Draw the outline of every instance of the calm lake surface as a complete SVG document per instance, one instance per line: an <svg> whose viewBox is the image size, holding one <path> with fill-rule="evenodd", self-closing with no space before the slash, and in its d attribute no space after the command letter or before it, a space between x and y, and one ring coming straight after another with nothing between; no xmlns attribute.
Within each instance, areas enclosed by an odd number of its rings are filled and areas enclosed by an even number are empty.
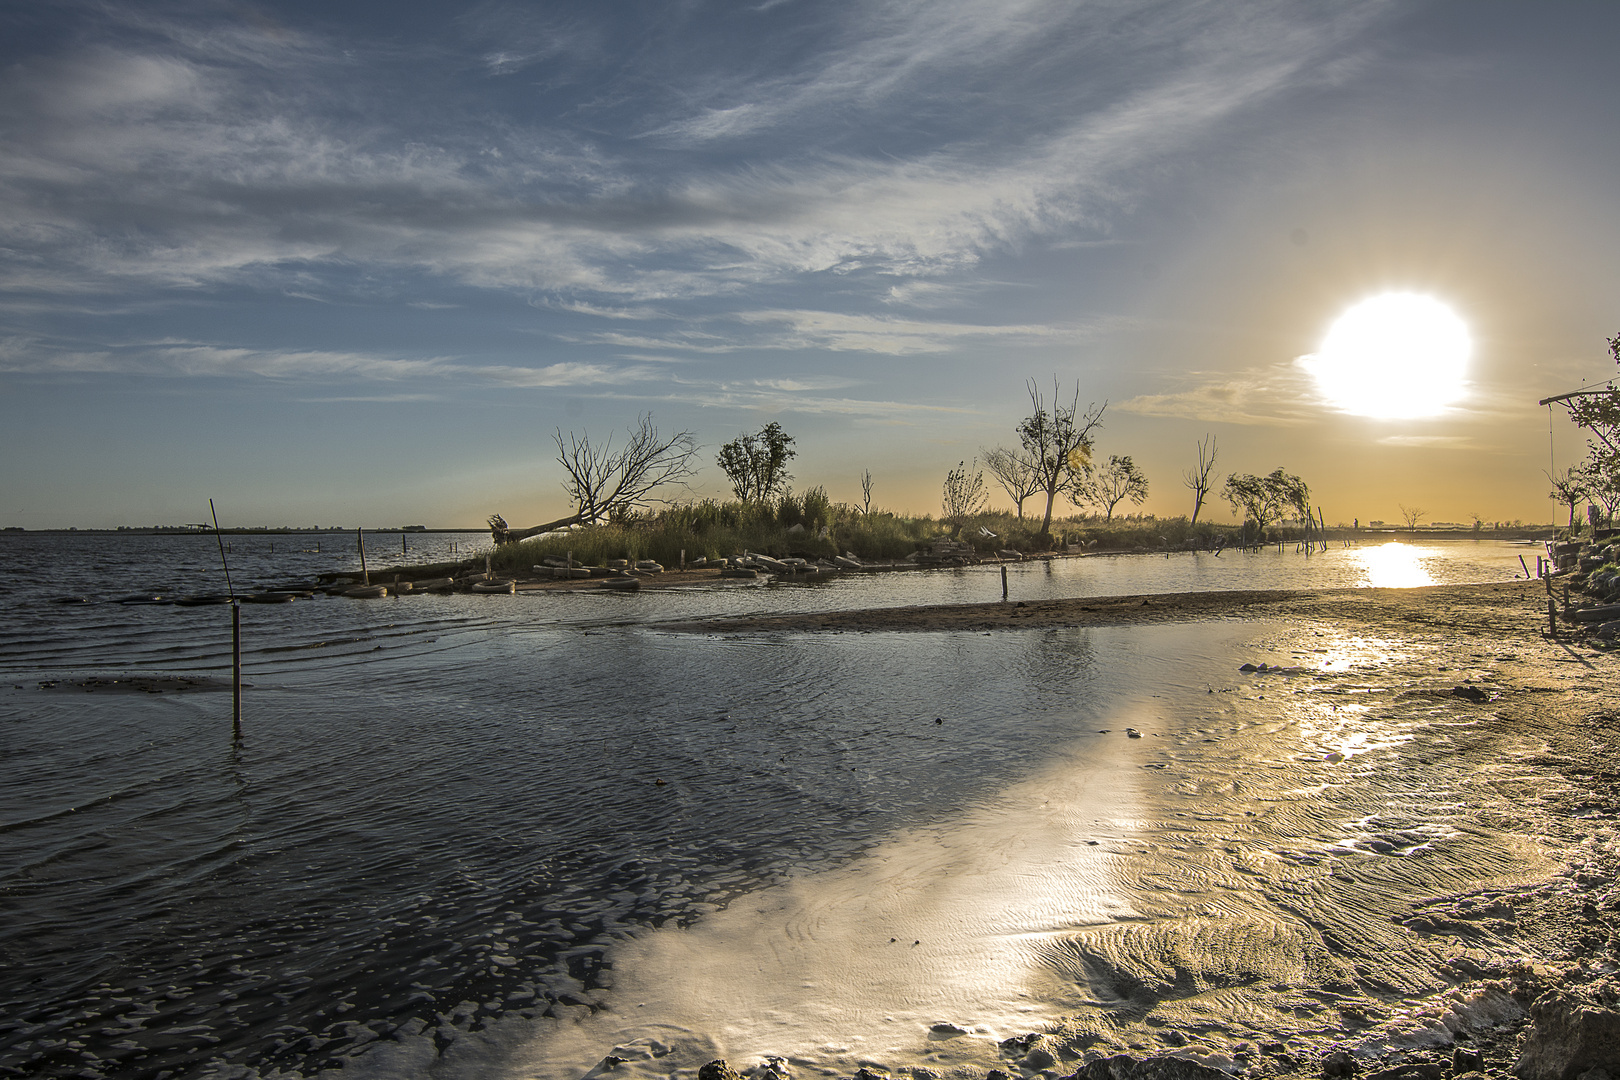
<svg viewBox="0 0 1620 1080"><path fill-rule="evenodd" d="M0 534L0 962L0 1075L146 1077L311 1075L332 1067L424 1076L467 1054L466 1075L497 1075L492 1046L522 1075L579 1075L619 1043L648 1050L647 1070L685 1045L693 1054L757 1044L763 1032L710 1011L635 1037L590 1026L631 1007L612 995L634 970L663 970L659 928L714 932L747 898L837 874L919 830L982 816L1061 759L1082 770L1103 759L1088 739L1143 696L1200 694L1275 628L1239 625L950 634L691 636L660 632L658 622L698 616L998 600L999 568L889 573L808 586L743 583L645 592L311 600L244 608L244 740L230 740L230 608L119 605L125 595L223 592L215 540L199 536ZM1341 548L1307 558L1289 551L1082 558L1010 566L1013 599L1237 588L1387 586L1493 581L1518 576L1523 545L1481 542ZM359 566L353 536L328 533L227 538L237 590ZM412 534L403 559L429 561L482 550L488 537ZM171 682L87 693L82 680L138 674L205 677L190 689ZM952 962L966 1003L988 958L968 949ZM1110 911L1109 889L1067 883L1063 895ZM367 539L373 563L400 561L398 534ZM861 1059L847 1046L806 1054L802 1067Z"/></svg>

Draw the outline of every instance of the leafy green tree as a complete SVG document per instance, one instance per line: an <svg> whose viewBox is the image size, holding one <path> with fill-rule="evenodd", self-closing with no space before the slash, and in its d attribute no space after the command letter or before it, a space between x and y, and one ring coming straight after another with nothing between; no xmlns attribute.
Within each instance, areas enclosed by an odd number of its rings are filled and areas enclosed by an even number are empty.
<svg viewBox="0 0 1620 1080"><path fill-rule="evenodd" d="M1284 512L1289 509L1300 510L1302 518L1308 516L1309 489L1303 479L1280 468L1263 477L1250 474L1230 474L1223 486L1223 496L1237 513L1256 524L1257 536L1262 536L1267 526L1282 519Z"/></svg>
<svg viewBox="0 0 1620 1080"><path fill-rule="evenodd" d="M794 440L774 420L753 434L745 433L721 447L717 461L729 480L738 499L745 502L764 502L784 490L791 475L786 468L786 462L797 455L793 448Z"/></svg>
<svg viewBox="0 0 1620 1080"><path fill-rule="evenodd" d="M1589 456L1583 467L1588 483L1588 497L1603 507L1605 522L1612 524L1617 510L1620 506L1620 451L1613 451L1595 444L1589 444Z"/></svg>
<svg viewBox="0 0 1620 1080"><path fill-rule="evenodd" d="M1567 411L1572 421L1595 435L1608 453L1620 455L1620 391L1611 380L1606 387L1578 391L1556 399ZM1620 366L1620 334L1608 339L1609 350L1616 364Z"/></svg>

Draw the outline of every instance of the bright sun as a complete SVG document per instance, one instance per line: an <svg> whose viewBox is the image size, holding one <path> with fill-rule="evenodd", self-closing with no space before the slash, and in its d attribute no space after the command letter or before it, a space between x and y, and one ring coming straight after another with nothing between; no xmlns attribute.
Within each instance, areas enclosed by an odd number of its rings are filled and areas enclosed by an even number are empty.
<svg viewBox="0 0 1620 1080"><path fill-rule="evenodd" d="M1363 301L1346 310L1331 326L1317 353L1302 360L1329 402L1344 413L1379 418L1413 418L1437 415L1466 394L1465 376L1473 345L1465 323L1450 307L1432 297L1413 293L1386 293Z"/></svg>

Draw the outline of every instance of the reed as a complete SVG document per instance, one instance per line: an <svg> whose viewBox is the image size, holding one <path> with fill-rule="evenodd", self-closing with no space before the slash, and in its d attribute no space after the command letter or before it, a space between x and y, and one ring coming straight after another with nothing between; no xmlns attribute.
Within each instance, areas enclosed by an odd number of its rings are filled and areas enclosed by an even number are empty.
<svg viewBox="0 0 1620 1080"><path fill-rule="evenodd" d="M565 558L571 550L576 563L599 566L611 559L652 559L670 567L678 566L684 550L688 564L699 558L714 559L749 551L776 556L825 557L848 552L865 561L899 560L951 534L949 525L930 516L909 516L880 511L866 513L846 503L833 503L819 487L800 494L790 492L767 502L701 500L498 547L492 562L497 573L522 573L545 558ZM986 553L1008 549L1033 554L1067 542L1098 551L1163 550L1234 545L1241 527L1203 522L1193 528L1188 518L1116 517L1112 522L1081 516L1053 520L1051 538L1040 535L1038 518L1021 519L1010 513L990 511L965 521L956 538Z"/></svg>

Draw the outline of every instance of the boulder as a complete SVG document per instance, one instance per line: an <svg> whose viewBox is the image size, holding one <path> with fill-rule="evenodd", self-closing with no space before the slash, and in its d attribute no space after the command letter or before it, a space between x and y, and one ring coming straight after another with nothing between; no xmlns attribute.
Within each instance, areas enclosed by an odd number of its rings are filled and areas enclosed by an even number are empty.
<svg viewBox="0 0 1620 1080"><path fill-rule="evenodd" d="M723 1059L717 1059L702 1066L698 1073L698 1080L742 1080L740 1074L735 1070Z"/></svg>
<svg viewBox="0 0 1620 1080"><path fill-rule="evenodd" d="M1339 1049L1325 1056L1322 1061L1322 1075L1327 1078L1353 1077L1359 1070L1358 1062L1347 1050ZM1280 1044L1267 1044L1278 1046L1279 1051L1283 1048Z"/></svg>
<svg viewBox="0 0 1620 1080"><path fill-rule="evenodd" d="M1588 996L1571 990L1553 989L1539 996L1530 1007L1531 1029L1521 1045L1521 1055L1512 1072L1523 1080L1574 1080L1590 1070L1601 1068L1612 1070L1620 1061L1620 1010L1593 1000Z"/></svg>

